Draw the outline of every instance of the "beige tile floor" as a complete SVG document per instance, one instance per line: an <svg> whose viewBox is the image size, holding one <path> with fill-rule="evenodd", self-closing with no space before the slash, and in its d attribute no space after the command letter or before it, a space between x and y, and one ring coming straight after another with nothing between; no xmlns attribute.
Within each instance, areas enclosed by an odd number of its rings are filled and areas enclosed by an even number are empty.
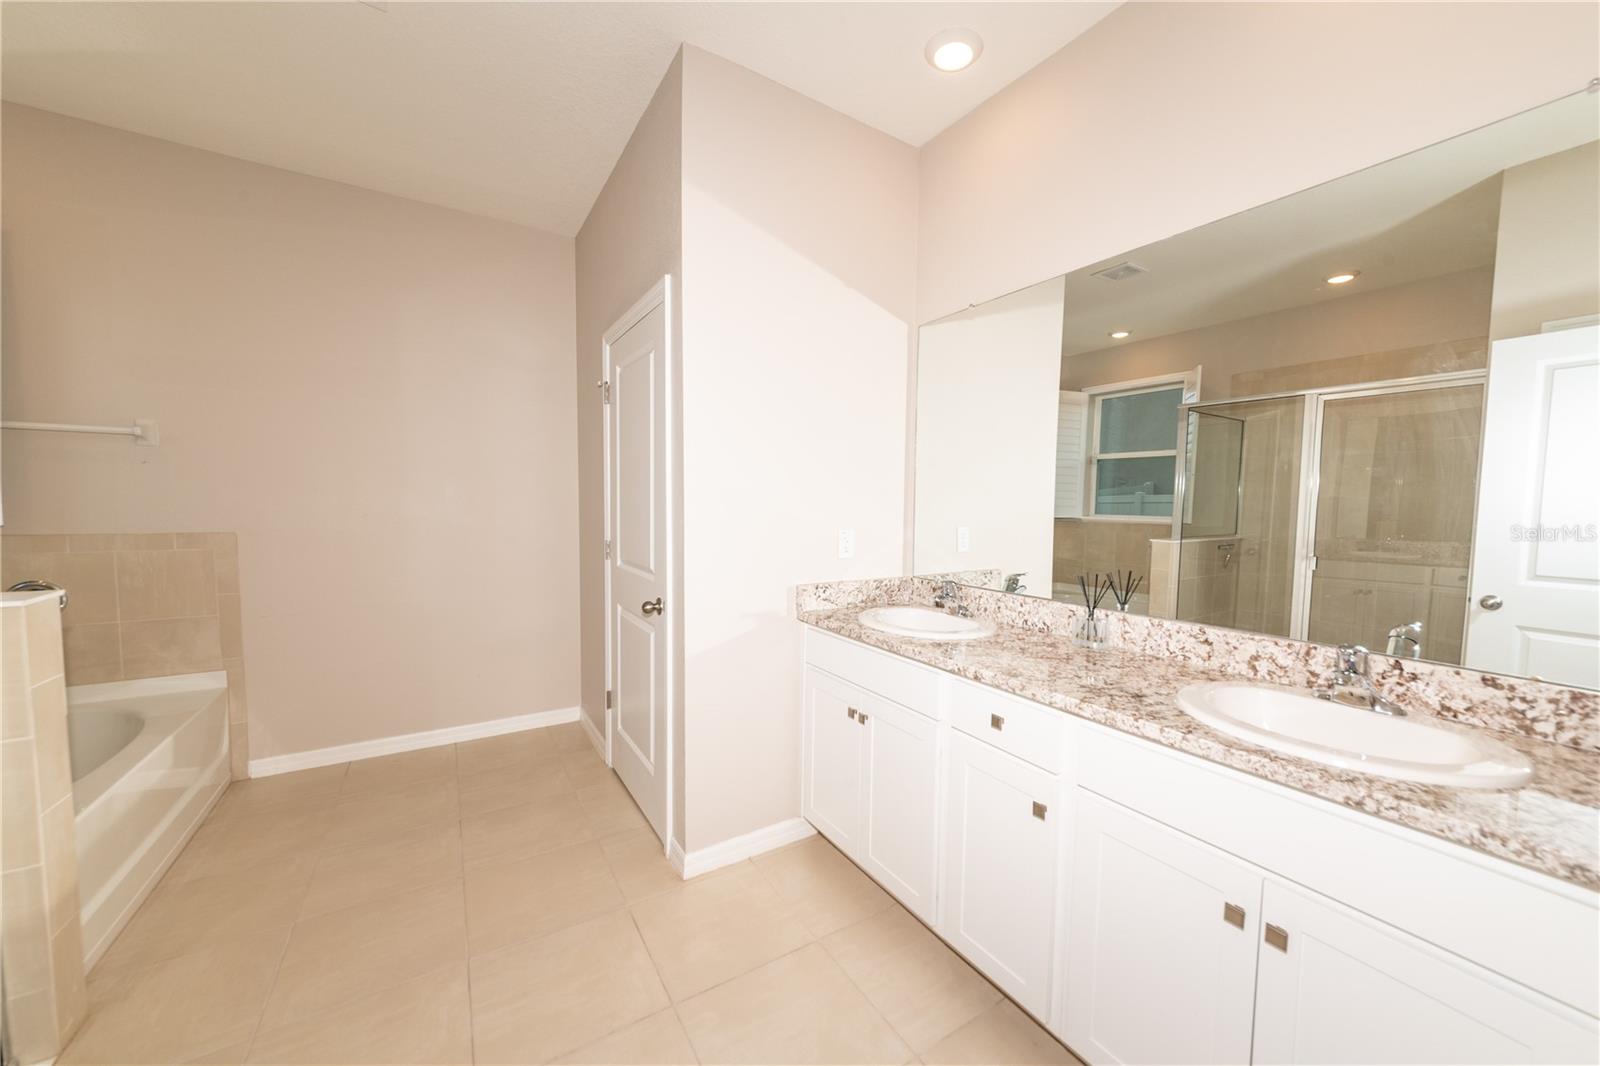
<svg viewBox="0 0 1600 1066"><path fill-rule="evenodd" d="M60 1063L1073 1063L1067 1052L819 836L685 883L676 876L619 780L595 756L579 726L573 725L234 784L90 977L91 1015Z"/></svg>

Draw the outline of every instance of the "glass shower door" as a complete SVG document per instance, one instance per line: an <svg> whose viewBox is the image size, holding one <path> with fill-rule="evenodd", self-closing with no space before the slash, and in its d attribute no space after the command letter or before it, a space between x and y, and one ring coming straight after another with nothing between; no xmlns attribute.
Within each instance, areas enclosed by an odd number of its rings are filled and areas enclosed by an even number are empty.
<svg viewBox="0 0 1600 1066"><path fill-rule="evenodd" d="M1322 399L1306 637L1316 642L1361 644L1371 649L1447 662L1460 662L1482 417L1483 386L1476 383L1446 386L1408 386Z"/></svg>

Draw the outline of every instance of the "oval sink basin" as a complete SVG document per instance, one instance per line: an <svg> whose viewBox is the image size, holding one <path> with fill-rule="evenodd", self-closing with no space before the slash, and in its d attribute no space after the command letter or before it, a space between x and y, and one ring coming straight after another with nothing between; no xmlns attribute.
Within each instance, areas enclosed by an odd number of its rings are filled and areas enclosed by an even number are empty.
<svg viewBox="0 0 1600 1066"><path fill-rule="evenodd" d="M872 607L860 615L860 624L879 631L898 636L947 641L980 639L994 634L997 628L991 623L980 619L961 617L931 608L914 606Z"/></svg>
<svg viewBox="0 0 1600 1066"><path fill-rule="evenodd" d="M1407 781L1464 788L1498 789L1524 786L1532 777L1531 763L1519 753L1498 741L1404 717L1393 717L1321 699L1301 690L1275 686L1220 682L1186 686L1176 695L1179 708L1194 718L1226 734L1257 745L1337 767Z"/></svg>

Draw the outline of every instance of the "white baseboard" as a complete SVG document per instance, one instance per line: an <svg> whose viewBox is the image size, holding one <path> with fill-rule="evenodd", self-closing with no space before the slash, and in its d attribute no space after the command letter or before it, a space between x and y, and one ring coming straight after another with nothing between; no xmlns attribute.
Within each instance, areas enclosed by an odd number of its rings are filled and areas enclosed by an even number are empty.
<svg viewBox="0 0 1600 1066"><path fill-rule="evenodd" d="M497 736L577 721L582 717L578 707L568 707L485 721L461 726L449 727L251 760L248 768L251 779L284 773Z"/></svg>
<svg viewBox="0 0 1600 1066"><path fill-rule="evenodd" d="M796 817L686 854L675 839L669 847L669 860L686 880L806 838L817 832L805 819Z"/></svg>
<svg viewBox="0 0 1600 1066"><path fill-rule="evenodd" d="M587 714L582 712L581 707L578 719L598 755L609 765L609 754L606 749L606 742L604 734L594 725Z"/></svg>

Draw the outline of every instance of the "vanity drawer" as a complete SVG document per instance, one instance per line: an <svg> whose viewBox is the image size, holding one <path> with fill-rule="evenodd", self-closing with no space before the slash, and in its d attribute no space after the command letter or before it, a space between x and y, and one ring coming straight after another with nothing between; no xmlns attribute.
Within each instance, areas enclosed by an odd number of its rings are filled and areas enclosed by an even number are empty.
<svg viewBox="0 0 1600 1066"><path fill-rule="evenodd" d="M1064 765L1068 728L1060 713L982 686L954 679L949 687L949 705L952 724L964 733L1052 773L1060 773Z"/></svg>
<svg viewBox="0 0 1600 1066"><path fill-rule="evenodd" d="M805 641L805 657L807 665L820 669L934 719L939 719L941 672L840 637L807 627Z"/></svg>

